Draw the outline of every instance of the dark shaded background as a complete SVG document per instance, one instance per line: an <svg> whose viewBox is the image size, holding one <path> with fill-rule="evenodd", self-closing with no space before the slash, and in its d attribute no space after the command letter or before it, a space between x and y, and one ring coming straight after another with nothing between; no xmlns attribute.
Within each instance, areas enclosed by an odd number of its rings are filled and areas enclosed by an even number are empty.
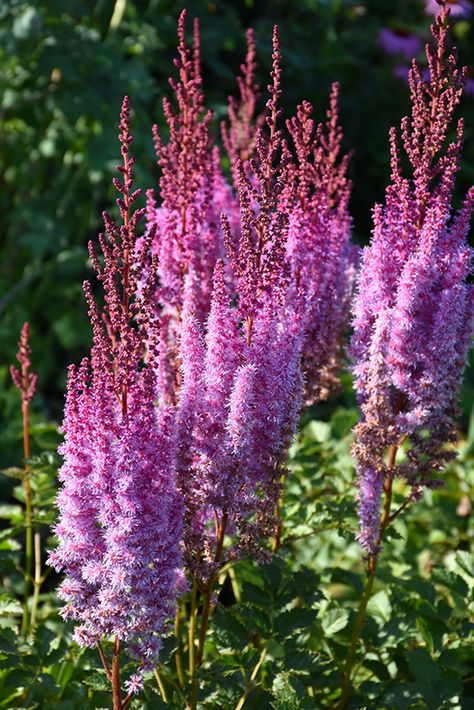
<svg viewBox="0 0 474 710"><path fill-rule="evenodd" d="M67 0L35 1L3 0L0 7L0 422L0 463L11 463L18 440L18 396L11 388L8 366L13 361L20 327L27 318L32 326L33 361L41 379L35 409L43 417L60 419L67 363L79 360L88 350L90 334L81 284L88 274L86 244L101 228L100 213L114 203L110 181L119 152L116 136L121 100L128 93L133 107L134 152L138 159L137 182L143 188L156 185L158 177L151 140L151 124L162 121L161 98L170 91L166 80L172 71L178 13L186 5L190 17L201 18L203 67L207 103L215 112L216 124L225 115L227 95L235 92L235 77L245 52L244 31L251 25L256 31L261 77L264 86L270 61L272 25L279 23L284 57L283 106L287 118L302 98L313 101L316 116L323 118L330 83L337 79L342 85L342 116L347 148L356 150L351 169L354 182L352 207L356 240L365 244L370 236L372 204L383 198L388 166L387 130L408 110L408 91L405 81L393 75L395 67L406 62L402 58L386 54L377 41L383 26L428 37L429 17L425 14L423 1L275 0L232 2L145 0ZM465 159L459 185L459 196L474 179L474 150L471 139L474 128L474 97L467 96L461 109L467 123ZM471 17L456 20L454 33L462 61L474 66ZM474 391L469 384L462 394L466 412Z"/></svg>

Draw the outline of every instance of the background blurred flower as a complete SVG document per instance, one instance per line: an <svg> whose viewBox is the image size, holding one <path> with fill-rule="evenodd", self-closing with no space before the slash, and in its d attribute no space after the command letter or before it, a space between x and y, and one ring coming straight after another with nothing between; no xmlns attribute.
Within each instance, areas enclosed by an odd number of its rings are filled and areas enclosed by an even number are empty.
<svg viewBox="0 0 474 710"><path fill-rule="evenodd" d="M419 54L422 46L422 40L418 35L412 34L402 28L391 29L389 28L382 28L379 33L378 42L387 54L401 55L410 60L410 59Z"/></svg>
<svg viewBox="0 0 474 710"><path fill-rule="evenodd" d="M467 17L472 12L473 4L468 0L448 0L447 3L452 18ZM439 13L440 5L437 0L425 0L425 13L435 16Z"/></svg>

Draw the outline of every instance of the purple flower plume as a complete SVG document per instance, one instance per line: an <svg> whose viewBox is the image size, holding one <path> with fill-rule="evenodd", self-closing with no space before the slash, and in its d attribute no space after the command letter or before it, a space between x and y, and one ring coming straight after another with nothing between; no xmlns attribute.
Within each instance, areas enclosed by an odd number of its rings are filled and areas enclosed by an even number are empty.
<svg viewBox="0 0 474 710"><path fill-rule="evenodd" d="M460 101L466 72L457 68L455 52L448 52L447 12L444 6L431 29L437 44L426 49L430 76L425 80L417 63L413 62L409 78L412 106L411 116L403 119L401 133L402 143L412 170L411 179L403 176L395 129L391 131L392 180L386 191L385 204L375 206L373 240L364 251L354 307L354 334L351 347L356 388L362 411L362 421L355 429L355 452L357 460L360 509L360 542L370 552L377 551L380 532L380 511L381 480L396 473L405 478L412 487L412 498L418 497L422 486L440 485L432 476L452 455L446 446L455 436L453 419L473 327L474 287L466 282L471 271L472 253L466 242L474 197L474 188L470 189L460 211L453 216L452 197L455 178L459 168L462 143L463 123L459 120L454 140L444 147L454 110ZM409 441L405 462L389 470L385 461L388 446L400 446L405 439Z"/></svg>
<svg viewBox="0 0 474 710"><path fill-rule="evenodd" d="M79 368L70 367L63 431L66 437L60 451L65 459L59 475L62 485L57 500L60 516L56 529L59 545L50 555L49 564L66 575L58 594L65 602L61 615L76 621L75 638L79 644L93 646L109 635L125 643L132 655L140 661L140 672L130 679L129 687L138 688L140 673L156 664L161 637L174 610L180 579L182 519L182 504L175 486L176 450L174 414L165 404L155 402L158 351L149 350L146 366L142 362L145 344L157 342L159 325L155 316L153 275L156 267L148 258L153 232L140 247L137 237L137 224L144 211L131 208L140 191L133 191L132 170L134 159L130 156L129 107L125 97L121 114L120 135L123 165L118 167L124 182L115 179L122 224L118 225L105 213L106 234L99 237L102 254L100 261L91 246L91 256L104 292L104 306L99 307L87 282L85 288L93 331L91 358L84 360ZM150 275L143 283L143 271Z"/></svg>
<svg viewBox="0 0 474 710"><path fill-rule="evenodd" d="M333 84L326 124L316 125L311 116L313 110L310 102L304 102L298 107L297 114L287 123L296 151L295 179L297 187L297 202L290 211L290 224L286 250L291 266L292 278L306 293L305 342L303 350L307 403L326 399L337 386L342 354L343 337L348 325L349 309L355 275L356 248L350 243L351 220L348 208L351 186L346 174L350 155L341 156L342 131L338 119L339 84Z"/></svg>
<svg viewBox="0 0 474 710"><path fill-rule="evenodd" d="M283 145L277 121L280 112L277 102L280 91L280 55L278 35L275 29L272 79L266 117L267 129L261 128L256 138L254 158L244 167L240 159L235 166L240 210L240 227L235 234L228 219L222 219L232 274L230 279L222 260L216 263L209 315L204 327L191 309L184 309L180 347L182 386L178 409L178 427L181 451L178 466L178 478L186 504L184 539L187 565L198 578L207 580L221 561L244 550L259 554L261 540L274 532L276 506L280 493L288 446L294 433L301 404L302 381L300 360L303 340L303 297L290 281L290 269L285 250L289 223L288 210L280 199L288 180L290 155ZM222 553L221 547L223 532L233 537L233 544Z"/></svg>
<svg viewBox="0 0 474 710"><path fill-rule="evenodd" d="M254 156L256 147L256 139L265 121L265 111L257 115L257 103L260 96L260 88L254 79L257 67L256 60L256 47L253 29L249 29L246 34L247 50L245 61L241 66L241 75L236 79L239 91L239 99L229 96L228 105L228 124L224 120L221 124L222 139L230 161L234 182L238 185L239 175L237 166L239 160L244 166L248 166L248 161Z"/></svg>
<svg viewBox="0 0 474 710"><path fill-rule="evenodd" d="M27 406L33 398L35 394L37 383L37 374L30 371L31 363L30 359L31 353L31 347L29 341L29 323L25 322L21 330L20 339L18 342L18 348L17 359L20 364L20 368L10 366L10 373L14 384L21 393L23 406Z"/></svg>
<svg viewBox="0 0 474 710"><path fill-rule="evenodd" d="M194 46L192 51L187 47L185 35L186 10L180 14L178 26L178 58L174 61L178 72L178 79L169 79L176 101L176 109L168 99L163 100L164 115L169 129L169 141L165 144L156 125L153 129L155 148L161 172L158 202L152 190L148 191L147 228L156 230L151 249L158 255L159 288L157 295L166 327L166 342L168 350L168 380L173 381L172 399L176 399L176 393L179 386L179 364L177 360L177 345L180 335L181 315L186 295L194 300L193 311L200 322L204 322L208 315L211 295L213 270L217 259L225 256L220 220L221 211L236 213L237 207L232 192L223 175L218 150L211 137L209 127L212 116L211 112L205 108L200 65L200 38L198 20L194 21ZM186 291L184 285L191 272L194 285L192 291ZM170 395L169 388L163 393Z"/></svg>

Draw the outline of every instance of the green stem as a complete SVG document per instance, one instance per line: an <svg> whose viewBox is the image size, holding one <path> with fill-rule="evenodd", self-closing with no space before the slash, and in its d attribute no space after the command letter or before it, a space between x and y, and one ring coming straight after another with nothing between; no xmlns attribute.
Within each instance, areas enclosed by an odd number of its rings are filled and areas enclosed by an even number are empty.
<svg viewBox="0 0 474 710"><path fill-rule="evenodd" d="M250 694L253 689L255 680L262 665L265 659L267 651L263 649L255 666L247 684L244 692L236 705L235 710L241 710L246 700Z"/></svg>
<svg viewBox="0 0 474 710"><path fill-rule="evenodd" d="M196 704L197 690L197 670L196 659L195 636L196 626L197 604L197 583L193 579L191 606L188 635L189 655L189 674L191 681L191 689L190 698L188 704L188 708L195 708Z"/></svg>
<svg viewBox="0 0 474 710"><path fill-rule="evenodd" d="M33 583L34 587L30 621L30 633L34 630L36 623L36 617L39 601L41 586L45 578L41 576L41 538L40 533L36 531L34 534L34 546L35 568L35 573Z"/></svg>
<svg viewBox="0 0 474 710"><path fill-rule="evenodd" d="M175 634L177 641L177 648L175 654L175 661L177 673L178 681L181 688L184 688L185 683L183 667L182 662L182 658L183 646L181 636L181 617L183 612L182 603L178 607L175 620Z"/></svg>
<svg viewBox="0 0 474 710"><path fill-rule="evenodd" d="M393 521L394 517L390 515L393 490L393 480L396 456L399 446L403 443L403 439L396 445L390 445L387 466L387 472L383 487L384 493L384 502L379 535L376 547L378 552L369 554L367 562L367 576L355 623L353 629L347 657L342 678L341 696L335 710L344 710L350 697L351 687L351 679L357 648L366 614L367 606L371 596L375 579L379 556L380 545L388 525Z"/></svg>
<svg viewBox="0 0 474 710"><path fill-rule="evenodd" d="M376 562L367 577L352 634L349 649L343 674L343 681L342 685L341 696L337 706L337 710L344 710L350 695L350 686L351 676L360 635L365 618L368 602L371 596L377 567Z"/></svg>
<svg viewBox="0 0 474 710"><path fill-rule="evenodd" d="M163 702L168 705L168 700L166 692L159 671L155 667L154 672L155 677Z"/></svg>
<svg viewBox="0 0 474 710"><path fill-rule="evenodd" d="M198 670L202 663L204 654L204 648L211 612L213 589L217 574L215 572L210 576L205 589L203 607L198 644L197 654L193 659L192 666L190 661L191 689L188 704L189 710L196 710L197 706L198 682ZM220 562L223 550L224 540L227 523L227 514L223 513L221 522L216 524L216 548L214 558L214 563L216 567Z"/></svg>
<svg viewBox="0 0 474 710"><path fill-rule="evenodd" d="M22 629L26 636L29 629L28 610L28 606L32 576L33 562L33 538L32 515L31 486L29 465L25 462L25 475L24 479L25 497L25 553L24 594ZM29 433L29 403L25 398L22 402L23 442L24 458L26 462L30 456Z"/></svg>

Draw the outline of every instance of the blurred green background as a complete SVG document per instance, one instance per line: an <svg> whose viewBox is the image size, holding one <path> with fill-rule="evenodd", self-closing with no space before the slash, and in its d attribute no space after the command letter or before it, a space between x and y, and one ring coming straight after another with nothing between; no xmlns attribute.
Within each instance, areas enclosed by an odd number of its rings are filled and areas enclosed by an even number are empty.
<svg viewBox="0 0 474 710"><path fill-rule="evenodd" d="M203 68L207 104L214 110L216 127L225 114L228 94L235 93L235 76L245 53L245 28L255 27L261 80L264 87L270 62L272 25L280 25L284 57L283 106L287 118L304 97L313 102L318 119L325 114L329 85L336 79L342 84L342 117L346 149L356 149L350 172L354 182L352 205L356 241L366 243L370 235L372 206L383 197L388 171L388 130L408 109L407 82L398 76L408 60L384 50L379 41L380 30L390 28L401 38L411 33L426 41L430 19L422 0L380 0L353 2L349 0L253 0L220 2L153 0L54 0L30 2L2 0L0 7L0 414L1 438L0 464L9 464L19 456L18 397L11 387L8 366L14 360L20 327L27 318L31 323L34 368L39 372L39 393L33 406L40 417L60 420L67 364L84 356L91 340L81 283L89 274L86 245L101 229L101 211L115 203L110 181L119 153L116 133L122 96L129 94L133 109L134 152L138 159L137 184L144 188L155 186L159 177L152 146L151 125L162 122L161 98L170 93L167 79L173 72L177 18L184 5L188 10L188 27L193 16L201 19ZM474 179L474 97L472 93L474 70L462 109L467 125L465 155L457 199ZM474 68L471 15L456 18L454 33L462 62ZM463 395L465 425L474 392L469 376Z"/></svg>

